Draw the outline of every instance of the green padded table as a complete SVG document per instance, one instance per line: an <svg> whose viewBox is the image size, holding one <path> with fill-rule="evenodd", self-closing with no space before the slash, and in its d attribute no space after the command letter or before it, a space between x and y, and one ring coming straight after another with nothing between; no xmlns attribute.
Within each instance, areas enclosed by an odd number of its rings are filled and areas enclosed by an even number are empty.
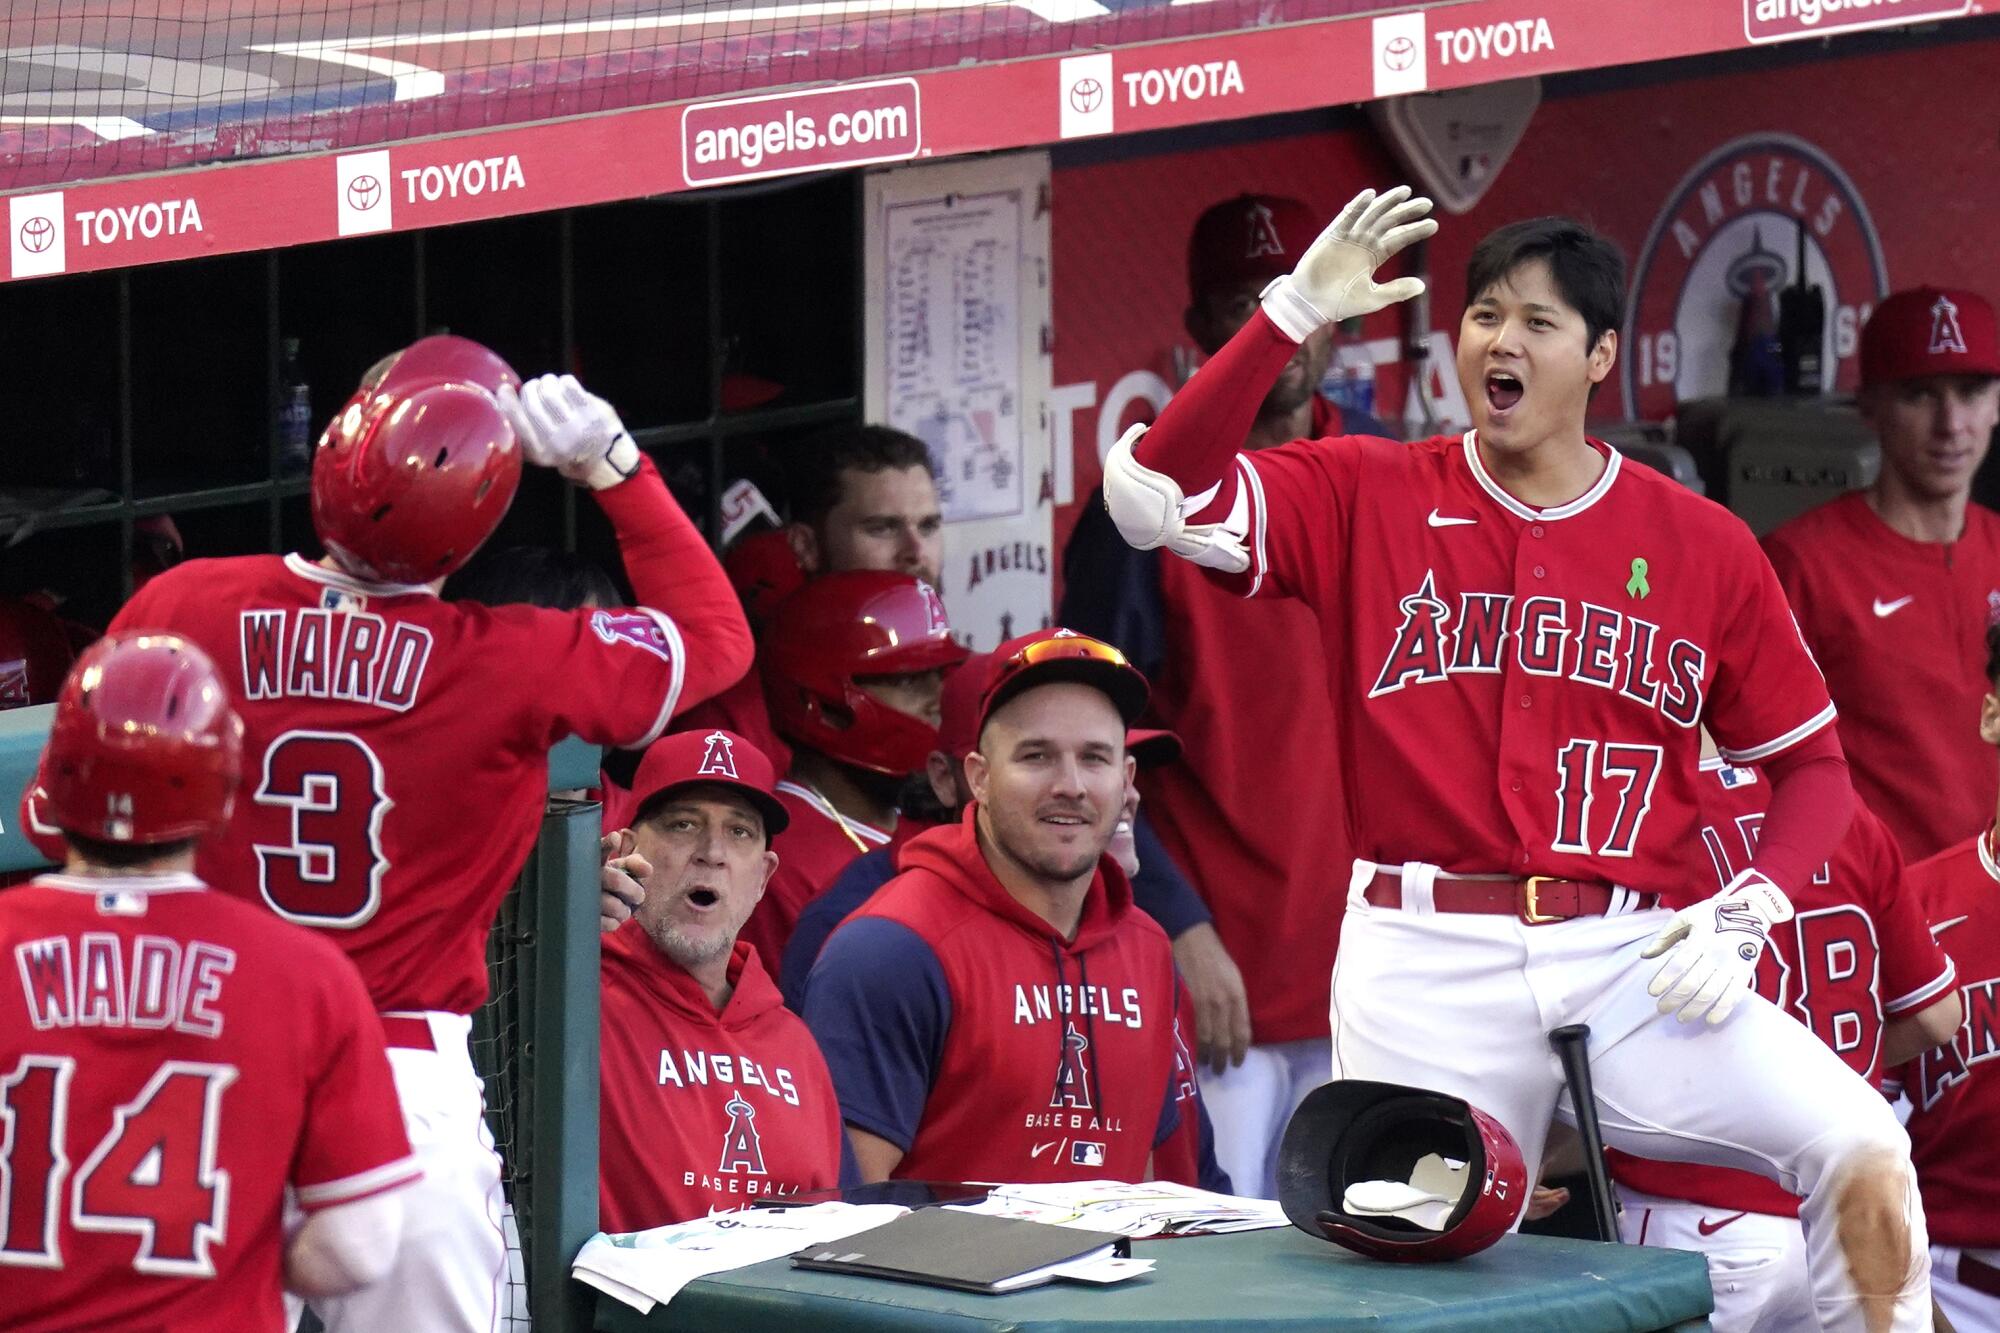
<svg viewBox="0 0 2000 1333"><path fill-rule="evenodd" d="M1706 1330L1712 1301L1703 1258L1692 1253L1538 1237L1510 1236L1479 1256L1442 1266L1392 1265L1368 1261L1289 1227L1231 1235L1133 1243L1134 1256L1158 1261L1152 1274L1102 1289L1068 1282L1001 1296L983 1296L884 1280L795 1270L782 1259L698 1280L646 1317L609 1296L599 1296L595 1326L599 1333L665 1333L669 1330L782 1330L786 1333L886 1333L915 1329L1033 1330L1037 1333L1191 1329L1276 1333L1282 1330L1394 1330L1398 1333L1462 1333L1473 1329L1516 1333L1611 1333L1615 1330Z"/></svg>

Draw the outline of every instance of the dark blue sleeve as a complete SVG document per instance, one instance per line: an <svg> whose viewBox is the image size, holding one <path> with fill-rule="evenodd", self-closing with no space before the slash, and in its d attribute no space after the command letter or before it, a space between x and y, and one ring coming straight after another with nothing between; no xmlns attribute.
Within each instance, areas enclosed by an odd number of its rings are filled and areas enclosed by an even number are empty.
<svg viewBox="0 0 2000 1333"><path fill-rule="evenodd" d="M779 987L786 1007L802 1016L807 979L828 937L850 914L861 907L895 872L891 850L883 847L851 861L831 885L804 905L780 962Z"/></svg>
<svg viewBox="0 0 2000 1333"><path fill-rule="evenodd" d="M1164 1086L1164 1100L1156 1126L1153 1146L1156 1150L1162 1144L1176 1131L1180 1122L1178 1107L1178 1079L1170 1074Z"/></svg>
<svg viewBox="0 0 2000 1333"><path fill-rule="evenodd" d="M845 1122L908 1150L920 1121L951 1020L951 1004L941 964L927 943L905 925L874 916L846 922L831 935L810 975L803 1017L827 1060Z"/></svg>
<svg viewBox="0 0 2000 1333"><path fill-rule="evenodd" d="M1135 904L1158 923L1171 939L1177 938L1191 927L1212 921L1212 916L1203 899L1182 873L1159 839L1142 807L1134 822L1133 833L1140 869L1131 882Z"/></svg>
<svg viewBox="0 0 2000 1333"><path fill-rule="evenodd" d="M1403 437L1376 417L1368 413L1342 408L1341 413L1343 434L1373 436L1399 442Z"/></svg>
<svg viewBox="0 0 2000 1333"><path fill-rule="evenodd" d="M1223 1194L1235 1194L1234 1184L1229 1175L1220 1165L1215 1153L1213 1124L1205 1108L1205 1102L1197 1092L1195 1103L1199 1126L1197 1172L1199 1188Z"/></svg>
<svg viewBox="0 0 2000 1333"><path fill-rule="evenodd" d="M864 1184L850 1138L843 1129L840 1135L840 1159L838 1183L841 1190L857 1189Z"/></svg>
<svg viewBox="0 0 2000 1333"><path fill-rule="evenodd" d="M1084 503L1063 555L1064 592L1057 619L1061 625L1116 645L1146 675L1156 678L1166 657L1166 619L1159 574L1159 551L1137 551L1127 545L1110 518L1099 489Z"/></svg>

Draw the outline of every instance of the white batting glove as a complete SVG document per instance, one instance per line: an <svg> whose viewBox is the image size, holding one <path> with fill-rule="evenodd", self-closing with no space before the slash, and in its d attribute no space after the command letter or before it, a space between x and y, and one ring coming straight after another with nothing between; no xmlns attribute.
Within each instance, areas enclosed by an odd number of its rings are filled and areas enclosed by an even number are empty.
<svg viewBox="0 0 2000 1333"><path fill-rule="evenodd" d="M524 384L518 392L504 384L497 395L501 405L514 425L528 463L555 469L571 482L600 490L619 484L639 470L640 452L611 404L584 389L572 375L545 374Z"/></svg>
<svg viewBox="0 0 2000 1333"><path fill-rule="evenodd" d="M1104 473L1104 494L1107 510L1128 545L1141 550L1163 547L1201 566L1229 573L1244 573L1251 565L1242 541L1248 509L1240 497L1234 511L1222 523L1188 524L1184 515L1197 511L1213 497L1213 490L1189 501L1175 479L1138 463L1132 453L1147 427L1136 424L1125 433L1107 456Z"/></svg>
<svg viewBox="0 0 2000 1333"><path fill-rule="evenodd" d="M1299 343L1325 325L1380 310L1423 293L1426 285L1418 277L1406 276L1381 285L1372 276L1381 265L1408 246L1435 233L1439 224L1426 216L1433 206L1428 197L1412 197L1409 187L1398 186L1378 196L1372 189L1360 192L1309 247L1292 273L1274 281L1262 292L1262 308L1278 327Z"/></svg>
<svg viewBox="0 0 2000 1333"><path fill-rule="evenodd" d="M1738 874L1720 894L1677 912L1672 923L1649 943L1641 957L1652 958L1665 954L1667 959L1649 985L1649 994L1658 997L1660 1013L1676 1013L1681 1023L1703 1018L1712 1026L1723 1022L1752 987L1759 959L1768 944L1770 927L1792 919L1793 907L1780 887L1757 871L1746 870Z"/></svg>

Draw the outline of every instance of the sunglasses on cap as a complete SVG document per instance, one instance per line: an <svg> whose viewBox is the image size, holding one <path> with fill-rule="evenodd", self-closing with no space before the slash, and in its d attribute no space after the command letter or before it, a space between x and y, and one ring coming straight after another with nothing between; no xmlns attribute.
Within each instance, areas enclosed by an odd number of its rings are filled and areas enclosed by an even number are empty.
<svg viewBox="0 0 2000 1333"><path fill-rule="evenodd" d="M980 728L993 712L1013 696L1037 684L1069 680L1100 688L1110 698L1129 727L1144 711L1150 691L1144 676L1117 647L1103 641L1070 631L1059 630L1021 645L995 665L980 708Z"/></svg>

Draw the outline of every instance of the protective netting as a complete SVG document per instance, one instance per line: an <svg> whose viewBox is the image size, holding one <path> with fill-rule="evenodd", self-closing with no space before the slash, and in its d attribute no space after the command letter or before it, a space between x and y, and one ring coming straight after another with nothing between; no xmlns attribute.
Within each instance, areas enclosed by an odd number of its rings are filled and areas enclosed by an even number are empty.
<svg viewBox="0 0 2000 1333"><path fill-rule="evenodd" d="M341 148L555 117L835 80L850 80L1314 19L1428 7L1373 0L698 0L676 5L612 0L165 0L15 0L0 17L0 190L231 159Z"/></svg>
<svg viewBox="0 0 2000 1333"><path fill-rule="evenodd" d="M528 1205L526 1183L534 1163L532 1134L528 1119L527 1015L532 1006L532 907L529 902L533 870L507 894L489 939L488 963L491 992L487 1004L475 1015L471 1043L472 1057L484 1083L488 1126L502 1161L504 1194L511 1209L504 1220L508 1254L508 1299L502 1302L503 1331L527 1330L526 1246L534 1235L533 1218L525 1215Z"/></svg>

